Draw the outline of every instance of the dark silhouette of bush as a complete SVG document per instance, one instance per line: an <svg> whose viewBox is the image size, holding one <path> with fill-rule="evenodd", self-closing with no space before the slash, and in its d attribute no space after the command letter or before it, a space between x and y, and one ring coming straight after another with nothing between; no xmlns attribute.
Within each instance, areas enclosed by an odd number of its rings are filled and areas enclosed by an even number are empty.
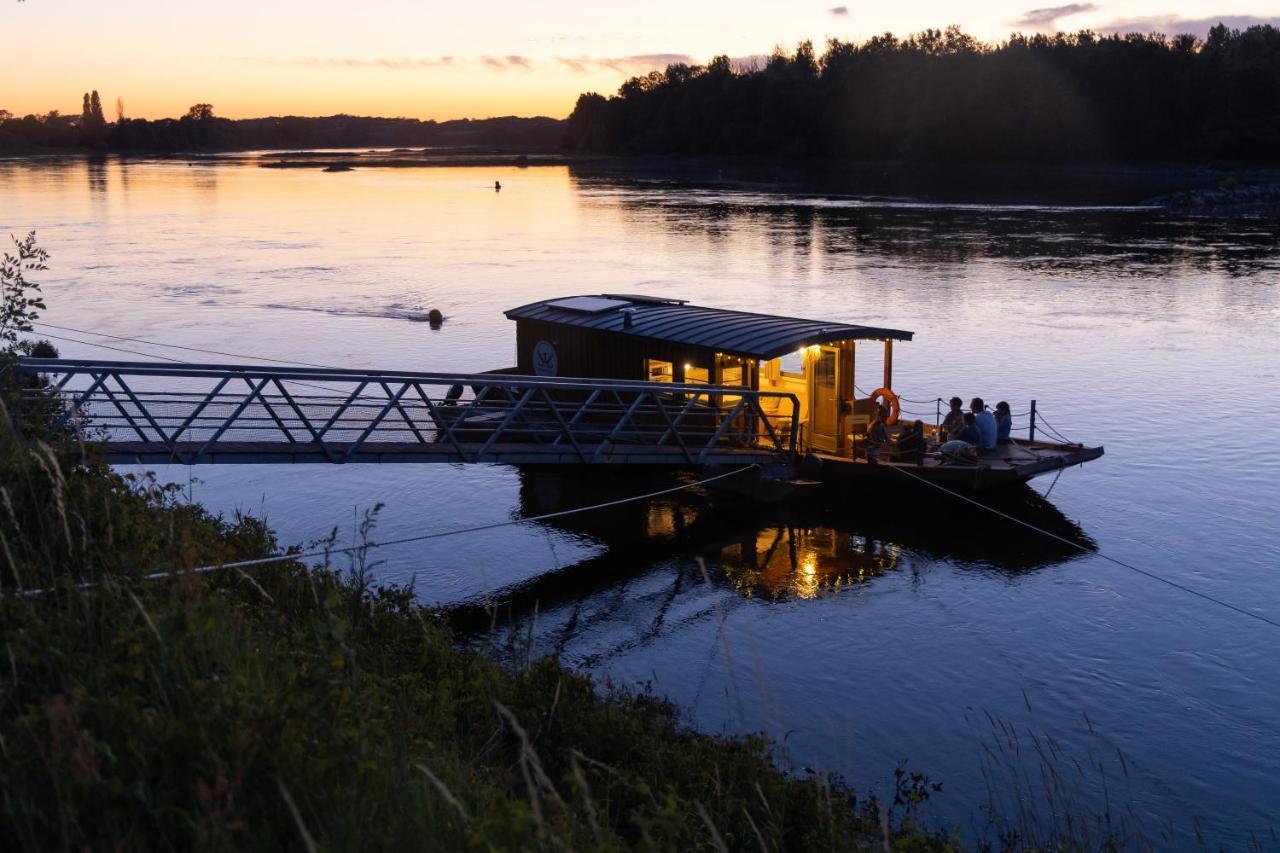
<svg viewBox="0 0 1280 853"><path fill-rule="evenodd" d="M566 125L565 147L578 151L628 154L739 155L959 162L1048 162L1198 160L1280 162L1280 30L1268 25L1233 31L1218 24L1203 42L1192 36L1072 34L1013 36L998 45L979 42L956 27L925 31L902 40L888 33L857 44L831 39L820 58L806 41L790 55L778 50L761 66L737 71L723 55L702 66L676 65L625 81L615 97L582 94Z"/></svg>

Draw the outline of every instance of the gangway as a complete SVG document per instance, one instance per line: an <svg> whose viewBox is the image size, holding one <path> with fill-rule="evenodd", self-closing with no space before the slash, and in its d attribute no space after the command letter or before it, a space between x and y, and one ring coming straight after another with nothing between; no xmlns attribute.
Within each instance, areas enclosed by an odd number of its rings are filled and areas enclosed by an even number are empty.
<svg viewBox="0 0 1280 853"><path fill-rule="evenodd" d="M701 465L793 462L797 451L800 403L794 394L729 386L593 379L549 378L499 373L462 374L222 364L163 364L143 362L23 358L12 369L19 373L23 405L50 407L55 430L82 437L105 461L129 464L439 462L453 463Z"/></svg>

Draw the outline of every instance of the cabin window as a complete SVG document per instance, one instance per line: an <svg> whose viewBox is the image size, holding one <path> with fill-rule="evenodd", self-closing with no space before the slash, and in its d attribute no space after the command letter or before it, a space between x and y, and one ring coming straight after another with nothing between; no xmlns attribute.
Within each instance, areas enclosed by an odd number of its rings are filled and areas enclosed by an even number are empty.
<svg viewBox="0 0 1280 853"><path fill-rule="evenodd" d="M685 382L691 384L710 384L710 377L709 370L704 367L696 366L690 363L685 363L684 368Z"/></svg>
<svg viewBox="0 0 1280 853"><path fill-rule="evenodd" d="M717 354L720 371L719 384L733 386L747 386L745 364L742 358Z"/></svg>
<svg viewBox="0 0 1280 853"><path fill-rule="evenodd" d="M646 371L646 375L649 381L658 382L673 382L674 376L674 366L672 362L652 359L645 359Z"/></svg>
<svg viewBox="0 0 1280 853"><path fill-rule="evenodd" d="M780 357L779 362L782 375L803 378L804 374L804 350L799 350Z"/></svg>

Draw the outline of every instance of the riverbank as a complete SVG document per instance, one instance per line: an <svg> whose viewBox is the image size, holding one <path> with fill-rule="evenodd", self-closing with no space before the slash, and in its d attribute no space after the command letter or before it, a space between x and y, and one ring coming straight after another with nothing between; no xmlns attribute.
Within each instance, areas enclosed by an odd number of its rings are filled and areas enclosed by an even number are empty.
<svg viewBox="0 0 1280 853"><path fill-rule="evenodd" d="M295 149L185 153L125 153L104 155L85 152L64 152L0 157L0 161L71 162L129 162L174 161L193 167L239 162L267 169L345 172L373 168L418 169L445 168L569 168L576 179L618 181L702 189L827 196L833 204L848 196L867 204L927 203L947 205L1124 206L1199 212L1218 215L1278 206L1280 197L1280 169L1201 163L1035 165L1015 163L974 163L963 169L904 161L877 161L743 157L626 156L573 153L551 150L469 146L463 147L371 149Z"/></svg>
<svg viewBox="0 0 1280 853"><path fill-rule="evenodd" d="M1 696L0 839L6 849L157 847L216 849L320 849L742 848L855 850L890 842L902 849L948 849L947 839L919 828L919 808L932 790L921 777L902 776L897 808L856 797L838 778L779 770L777 746L759 737L710 737L683 728L676 708L652 696L594 683L545 658L532 659L516 644L500 650L508 666L459 648L439 615L416 604L412 590L376 587L361 551L345 570L308 568L288 558L249 569L195 573L191 568L281 553L270 530L257 518L216 518L150 478L122 477L76 450L58 450L10 405L0 420L0 473L5 511L0 519L0 616L7 666ZM148 582L141 575L163 567L174 574Z"/></svg>

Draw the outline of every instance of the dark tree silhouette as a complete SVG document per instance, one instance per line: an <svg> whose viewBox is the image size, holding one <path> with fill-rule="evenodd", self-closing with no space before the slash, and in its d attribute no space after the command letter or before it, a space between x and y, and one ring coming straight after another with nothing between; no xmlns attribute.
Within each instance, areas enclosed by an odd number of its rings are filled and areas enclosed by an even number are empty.
<svg viewBox="0 0 1280 853"><path fill-rule="evenodd" d="M734 155L849 158L925 162L1041 162L1199 160L1280 162L1280 29L1259 25L1239 32L1218 24L1203 42L1192 36L1067 34L1015 36L999 44L983 44L956 27L922 32L902 40L888 33L857 44L831 39L820 58L806 41L790 55L777 49L760 68L737 71L720 56L703 66L676 65L625 81L614 98L591 93L581 96L566 125L565 146L573 150L627 154Z"/></svg>
<svg viewBox="0 0 1280 853"><path fill-rule="evenodd" d="M320 147L419 146L504 148L530 152L557 150L564 131L564 121L543 117L529 118L507 117L439 122L400 118L375 118L344 115L311 118L295 116L231 120L215 116L211 104L194 104L181 119L127 119L122 98L117 100L116 121L109 125L95 112L93 94L86 94L88 112L75 117L62 117L56 110L42 116L28 115L20 118L0 110L0 151L37 151L78 148L157 152Z"/></svg>

